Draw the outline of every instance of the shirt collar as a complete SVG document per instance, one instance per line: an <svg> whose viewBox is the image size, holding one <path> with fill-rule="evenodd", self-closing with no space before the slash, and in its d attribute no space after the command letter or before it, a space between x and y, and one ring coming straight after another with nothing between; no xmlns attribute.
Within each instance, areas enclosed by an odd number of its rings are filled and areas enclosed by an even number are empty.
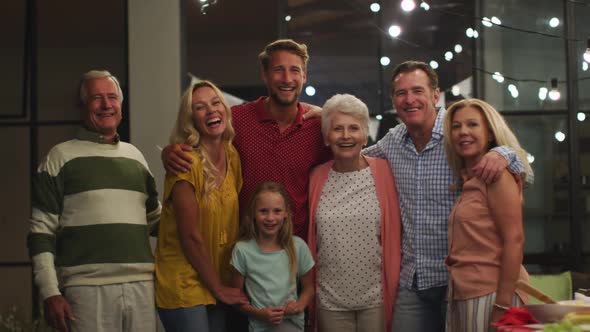
<svg viewBox="0 0 590 332"><path fill-rule="evenodd" d="M84 127L81 127L76 134L76 138L80 140L83 140L101 144L116 144L120 141L120 137L118 133L116 133L115 137L113 142L107 142L104 137L104 136L96 132L91 131Z"/></svg>
<svg viewBox="0 0 590 332"><path fill-rule="evenodd" d="M436 118L432 133L433 133L432 137L439 140L443 138L444 128L444 119L446 114L446 110L442 107L441 107L437 109L437 118Z"/></svg>
<svg viewBox="0 0 590 332"><path fill-rule="evenodd" d="M437 109L437 116L433 127L431 140L438 141L442 139L444 130L443 131L444 122L444 118L447 110L441 107ZM400 139L402 141L411 139L408 132L407 127L402 123L403 127L403 131L401 132Z"/></svg>
<svg viewBox="0 0 590 332"><path fill-rule="evenodd" d="M260 122L269 122L276 121L270 116L265 107L264 100L268 97L261 97L255 102L259 105L256 105L255 109L257 120ZM292 125L302 126L303 122L303 107L301 103L297 101L297 107L298 109L297 114Z"/></svg>

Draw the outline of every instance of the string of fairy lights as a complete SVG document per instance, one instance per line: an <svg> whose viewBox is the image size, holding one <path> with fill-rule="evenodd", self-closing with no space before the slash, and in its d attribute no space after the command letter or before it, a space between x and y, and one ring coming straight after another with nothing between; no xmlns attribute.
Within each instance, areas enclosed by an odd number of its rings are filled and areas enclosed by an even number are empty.
<svg viewBox="0 0 590 332"><path fill-rule="evenodd" d="M400 7L405 12L411 12L415 10L431 11L453 16L457 16L480 22L483 28L499 28L542 36L548 38L555 38L577 43L586 41L586 49L581 58L581 68L583 72L588 71L590 62L590 38L585 39L573 39L562 35L542 32L513 26L503 23L498 16L480 17L459 13L431 6L425 1L420 1L418 5L414 0L401 0ZM520 78L504 74L498 71L492 71L472 65L472 69L488 75L494 80L500 84L507 82L507 90L513 99L517 99L520 94L517 84L521 82L532 82L541 84L538 90L538 98L542 101L548 99L555 102L561 99L561 95L558 84L567 82L554 77L548 79ZM402 38L403 29L400 25L394 24L390 25L386 31L374 23L375 28L394 39L412 47L425 49L431 53L426 47ZM459 54L463 52L463 45L456 44L450 49L445 51L443 57L445 61L450 62ZM476 27L467 27L465 33L468 38L478 39L480 33ZM555 30L563 23L556 17L552 17L545 21L550 28ZM554 138L559 142L563 142L566 138L566 134L559 130L554 133ZM369 5L369 10L374 13L379 13L381 7L378 2L374 2ZM382 55L379 61L382 66L388 66L391 62L391 58ZM462 93L459 85L454 85L449 91L456 97ZM309 96L314 96L317 90L309 84L305 89L305 93ZM431 59L428 64L435 70L439 67L439 62L435 59ZM590 7L590 4L579 0L566 0L572 3ZM587 118L585 112L578 112L577 121L583 121ZM529 163L534 163L534 156L528 154ZM288 22L294 18L290 15L286 15L284 19ZM590 75L576 79L580 81L590 79ZM377 120L381 120L383 116L377 115ZM348 3L357 7L356 3Z"/></svg>
<svg viewBox="0 0 590 332"><path fill-rule="evenodd" d="M581 68L583 72L588 71L590 64L590 39L570 39L565 36L512 26L502 22L498 16L480 17L433 7L425 1L419 1L419 5L415 0L400 0L400 6L403 11L408 13L417 10L436 12L447 15L458 16L481 22L482 28L499 28L522 32L550 38L556 38L576 42L586 42L587 46L581 60ZM559 88L559 83L565 83L565 81L554 77L545 79L521 78L504 74L499 71L492 71L473 66L474 70L484 73L500 84L507 82L507 90L514 99L518 98L520 93L516 84L520 82L534 82L542 84L538 91L538 98L542 101L546 100L557 101L562 97ZM386 30L374 24L376 28L386 35L404 44L417 48L421 48L432 53L426 47L403 38L403 29L400 25L392 24ZM448 62L452 61L464 50L462 44L456 44L451 48L444 51L443 59ZM477 27L467 27L465 33L468 38L478 39L480 32ZM553 29L558 28L562 23L556 16L546 20L548 26ZM381 6L377 1L370 4L368 9L374 13L381 12ZM385 55L378 60L382 66L389 66L392 60ZM304 90L308 96L313 96L316 92L315 88L310 85ZM457 97L461 93L459 85L455 85L449 91ZM428 62L433 69L438 69L440 65L436 58ZM590 7L590 4L579 0L568 0L569 2ZM294 19L291 15L287 15L283 18L288 22ZM589 80L589 76L579 78L578 81ZM580 113L578 119L585 118L585 113Z"/></svg>
<svg viewBox="0 0 590 332"><path fill-rule="evenodd" d="M436 11L446 15L461 16L475 21L479 21L484 28L492 28L497 27L541 36L549 38L557 38L574 42L582 42L585 40L579 39L572 39L561 35L553 34L515 27L502 23L501 19L495 16L487 17L477 17L454 12L442 9L433 9L427 2L423 1L417 6L414 0L402 0L400 4L402 10L409 13L418 7L424 11ZM554 77L548 80L525 78L527 79L505 75L498 71L491 71L473 66L473 69L489 75L501 85L506 81L512 81L507 86L507 90L514 99L518 98L520 94L518 88L514 83L523 82L534 82L543 84L538 91L538 97L542 102L548 98L552 101L558 101L562 97L558 87L558 83L565 83L565 81L560 81ZM387 32L391 37L413 46L422 47L422 46L414 43L410 43L400 38L403 29L398 25L394 24L388 28ZM590 37L586 40L586 49L581 58L581 68L583 72L588 71L590 60ZM459 44L455 44L452 50L445 51L444 56L444 60L448 62L452 61L455 56L463 51L463 47ZM468 38L478 39L479 35L477 28L471 27L467 27L465 33ZM558 17L553 17L546 21L548 26L553 29L557 28L561 23ZM566 138L566 134L559 130L554 133L554 138L559 142L563 142ZM372 12L377 13L381 10L379 3L373 3L368 7ZM451 89L451 93L455 96L459 96L461 93L459 85L454 85ZM386 66L390 64L391 60L384 55L380 60L381 65ZM577 112L577 120L581 122L587 118L585 112ZM433 69L437 69L439 64L436 60L432 60L428 63ZM585 5L590 7L590 3L586 3L576 0L567 0L573 3ZM528 154L528 159L529 163L534 163L534 156ZM577 79L580 81L590 79L588 76ZM550 89L544 85L550 81Z"/></svg>
<svg viewBox="0 0 590 332"><path fill-rule="evenodd" d="M437 12L446 15L466 18L475 21L479 21L484 28L500 28L552 38L556 38L576 42L583 42L583 39L570 39L565 36L516 27L504 23L497 16L485 17L479 17L435 7L422 0L400 0L400 6L403 12L409 13L417 9L425 11ZM538 98L542 101L548 99L552 101L558 101L561 97L558 84L566 82L555 77L543 79L519 78L496 71L492 71L472 65L472 69L491 76L496 81L501 84L508 80L507 90L513 98L517 99L520 95L518 88L514 83L525 82L534 82L542 84L538 91ZM400 42L413 47L423 49L433 53L425 47L421 45L402 38L403 29L400 25L394 24L390 25L386 31L374 23L376 29ZM450 62L459 54L463 52L463 45L455 44L451 49L445 50L443 57L444 61ZM586 38L586 49L582 56L581 67L583 72L589 71L590 63L590 38ZM198 5L202 14L206 15L211 6L216 5L219 0L194 0ZM476 27L467 27L465 33L468 38L478 39L480 33ZM545 20L550 28L556 29L563 23L556 17ZM382 10L379 2L374 2L369 5L369 10L374 13L378 13ZM390 65L392 59L383 55L378 61L384 67ZM590 7L588 0L566 0L569 2L578 5ZM305 87L305 93L309 96L315 96L316 90L311 84ZM455 85L449 91L456 97L461 94L460 87ZM439 61L432 59L428 64L435 70L439 68ZM351 1L345 1L358 10L364 10L357 2ZM285 14L284 21L289 22L294 18L289 14ZM588 77L579 78L578 81L590 79L589 75ZM581 115L577 118L586 117Z"/></svg>
<svg viewBox="0 0 590 332"><path fill-rule="evenodd" d="M512 26L502 22L498 16L480 17L452 11L440 7L432 6L427 2L420 0L400 0L400 8L407 13L417 10L429 11L451 16L462 17L474 22L479 22L484 29L498 28L521 32L551 38L555 38L575 43L586 42L586 48L581 57L581 68L583 72L588 71L590 64L590 38L582 39L569 38L565 36ZM520 93L516 84L523 82L532 82L541 84L538 90L538 99L543 100L558 101L561 97L558 84L566 82L555 77L547 79L521 78L504 74L498 71L492 71L472 65L473 70L489 75L494 80L500 84L507 82L507 90L514 99L518 98ZM390 25L386 31L375 23L372 24L383 34L409 46L425 50L429 53L435 53L422 45L402 38L403 30L401 26L396 24ZM455 44L452 48L445 50L443 57L444 61L462 63L456 56L463 52L463 45ZM194 0L198 5L202 15L206 15L211 6L216 5L219 0ZM465 33L468 38L477 39L480 33L477 27L467 27ZM545 21L551 29L557 29L562 23L556 16ZM379 2L372 2L367 9L374 13L378 13L382 10ZM590 7L590 0L565 0L576 5ZM559 130L553 135L558 142L563 142L566 138L566 134ZM384 67L390 65L392 59L382 55L378 62ZM304 90L307 95L313 97L316 93L316 89L311 85L307 85ZM346 0L346 2L357 10L365 10L355 0ZM459 85L455 85L449 90L456 97L462 93ZM439 62L435 59L431 59L428 64L435 70L439 68ZM578 121L583 121L587 118L585 112L579 112L577 116ZM287 13L283 18L285 22L289 22L295 18ZM528 163L534 163L534 156L528 154ZM577 79L577 81L588 80L590 76L586 76ZM377 115L377 120L381 120L383 116ZM545 85L549 83L550 89Z"/></svg>

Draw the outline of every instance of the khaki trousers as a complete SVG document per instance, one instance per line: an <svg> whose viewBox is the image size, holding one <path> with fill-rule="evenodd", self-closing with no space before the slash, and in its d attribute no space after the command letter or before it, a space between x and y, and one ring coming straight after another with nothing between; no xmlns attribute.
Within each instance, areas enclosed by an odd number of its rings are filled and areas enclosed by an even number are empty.
<svg viewBox="0 0 590 332"><path fill-rule="evenodd" d="M71 307L75 320L69 322L69 332L156 332L156 315L154 299L154 286L153 281L142 281L98 286L74 286L66 288L64 295Z"/></svg>
<svg viewBox="0 0 590 332"><path fill-rule="evenodd" d="M319 332L379 332L384 331L384 315L382 306L362 310L348 311L333 311L322 309L318 309L318 322Z"/></svg>

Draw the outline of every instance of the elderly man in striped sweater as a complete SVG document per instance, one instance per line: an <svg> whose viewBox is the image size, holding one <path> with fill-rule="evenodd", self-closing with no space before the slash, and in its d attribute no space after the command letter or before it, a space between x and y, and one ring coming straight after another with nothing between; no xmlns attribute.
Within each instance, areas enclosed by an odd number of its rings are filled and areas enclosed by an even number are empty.
<svg viewBox="0 0 590 332"><path fill-rule="evenodd" d="M154 179L142 154L133 145L119 141L117 128L121 120L122 91L116 78L107 71L92 70L83 75L80 87L80 106L82 125L75 139L54 146L39 167L35 178L28 245L33 264L34 277L44 303L45 316L48 323L59 331L155 331L156 322L153 294L153 259L148 238L148 228L159 220L161 206L158 198Z"/></svg>

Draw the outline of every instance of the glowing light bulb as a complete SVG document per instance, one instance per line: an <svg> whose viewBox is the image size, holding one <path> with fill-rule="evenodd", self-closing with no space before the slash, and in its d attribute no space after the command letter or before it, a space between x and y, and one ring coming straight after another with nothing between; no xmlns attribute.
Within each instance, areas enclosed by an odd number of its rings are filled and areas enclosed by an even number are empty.
<svg viewBox="0 0 590 332"><path fill-rule="evenodd" d="M462 52L463 48L460 44L456 44L454 47L455 54L456 53L458 54Z"/></svg>
<svg viewBox="0 0 590 332"><path fill-rule="evenodd" d="M577 116L578 121L583 122L586 118L586 114L583 112L579 112L578 111Z"/></svg>
<svg viewBox="0 0 590 332"><path fill-rule="evenodd" d="M553 28L555 28L560 25L560 20L558 18L554 17L552 17L549 21L549 26Z"/></svg>
<svg viewBox="0 0 590 332"><path fill-rule="evenodd" d="M468 28L467 30L466 28L466 36L470 38L473 38L474 34L474 30L472 28Z"/></svg>
<svg viewBox="0 0 590 332"><path fill-rule="evenodd" d="M445 51L444 57L446 61L451 61L453 58L453 53L449 51L447 51L446 53Z"/></svg>
<svg viewBox="0 0 590 332"><path fill-rule="evenodd" d="M284 19L287 23L288 22L293 18L289 15L286 15Z"/></svg>
<svg viewBox="0 0 590 332"><path fill-rule="evenodd" d="M416 7L414 0L402 0L401 5L402 10L406 12L409 12L415 9Z"/></svg>
<svg viewBox="0 0 590 332"><path fill-rule="evenodd" d="M516 99L519 95L519 92L517 88L514 84L509 84L507 88L508 88L508 90L511 94L512 97Z"/></svg>
<svg viewBox="0 0 590 332"><path fill-rule="evenodd" d="M529 153L527 153L527 161L530 163L528 164L532 164L535 160L535 157Z"/></svg>
<svg viewBox="0 0 590 332"><path fill-rule="evenodd" d="M563 132L559 131L557 131L554 135L555 139L559 142L563 142L565 140L566 136Z"/></svg>
<svg viewBox="0 0 590 332"><path fill-rule="evenodd" d="M557 90L552 90L550 91L549 91L548 95L551 100L555 101L559 100L561 96L559 91Z"/></svg>
<svg viewBox="0 0 590 332"><path fill-rule="evenodd" d="M489 18L485 17L483 17L481 22L483 23L481 24L487 27L492 27L493 25L493 24Z"/></svg>
<svg viewBox="0 0 590 332"><path fill-rule="evenodd" d="M546 87L542 87L540 88L539 89L538 96L540 100L545 100L547 97L548 93L548 89Z"/></svg>
<svg viewBox="0 0 590 332"><path fill-rule="evenodd" d="M377 118L375 119L381 121L383 118L384 117L380 114L378 116L377 114L375 118Z"/></svg>
<svg viewBox="0 0 590 332"><path fill-rule="evenodd" d="M426 11L428 11L430 9L430 5L427 3L423 1L422 1L420 5L420 7L424 9Z"/></svg>
<svg viewBox="0 0 590 332"><path fill-rule="evenodd" d="M375 13L379 12L381 8L380 9L380 4L378 3L371 3L370 8L371 11Z"/></svg>
<svg viewBox="0 0 590 332"><path fill-rule="evenodd" d="M461 90L459 86L457 85L453 85L451 89L451 92L453 96L459 96L461 92Z"/></svg>
<svg viewBox="0 0 590 332"><path fill-rule="evenodd" d="M496 16L492 16L491 21L492 23L496 25L500 25L502 24L501 20L497 17Z"/></svg>
<svg viewBox="0 0 590 332"><path fill-rule="evenodd" d="M582 64L582 69L583 71L587 71L589 66L587 62L583 61Z"/></svg>
<svg viewBox="0 0 590 332"><path fill-rule="evenodd" d="M557 87L558 86L558 82L556 78L553 78L551 81L551 85L552 89L549 91L548 95L551 100L555 101L559 100L561 96L559 91Z"/></svg>
<svg viewBox="0 0 590 332"><path fill-rule="evenodd" d="M502 83L504 82L504 78L502 74L499 72L494 72L494 75L493 73L492 78L498 82L498 83Z"/></svg>
<svg viewBox="0 0 590 332"><path fill-rule="evenodd" d="M380 64L383 66L388 66L390 63L391 62L389 57L385 56L384 56L380 58Z"/></svg>
<svg viewBox="0 0 590 332"><path fill-rule="evenodd" d="M434 69L437 69L439 66L438 62L434 60L430 61L429 65Z"/></svg>
<svg viewBox="0 0 590 332"><path fill-rule="evenodd" d="M515 99L519 97L519 91L517 90L512 90L514 91L510 91L512 97Z"/></svg>
<svg viewBox="0 0 590 332"><path fill-rule="evenodd" d="M395 38L396 37L398 37L401 33L401 27L397 25L391 25L388 30L389 35Z"/></svg>
<svg viewBox="0 0 590 332"><path fill-rule="evenodd" d="M305 88L305 93L309 96L314 96L316 93L316 89L312 86L310 85Z"/></svg>

